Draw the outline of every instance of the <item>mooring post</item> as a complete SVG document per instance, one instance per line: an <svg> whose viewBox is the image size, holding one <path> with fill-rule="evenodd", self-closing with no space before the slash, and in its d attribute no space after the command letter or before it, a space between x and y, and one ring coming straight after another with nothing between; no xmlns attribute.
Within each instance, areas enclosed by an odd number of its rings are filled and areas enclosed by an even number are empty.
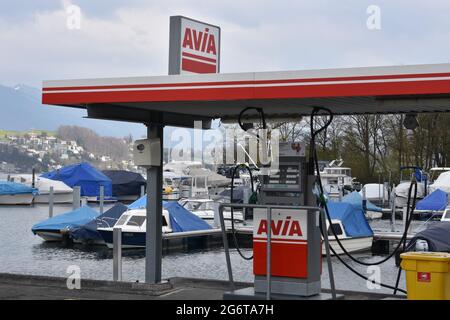
<svg viewBox="0 0 450 320"><path fill-rule="evenodd" d="M104 210L104 187L102 184L100 187L100 214L103 214Z"/></svg>
<svg viewBox="0 0 450 320"><path fill-rule="evenodd" d="M122 231L120 227L114 227L113 230L113 281L122 281Z"/></svg>
<svg viewBox="0 0 450 320"><path fill-rule="evenodd" d="M395 232L395 221L396 207L396 203L395 184L392 186L391 197L391 223L390 221L391 227L391 232Z"/></svg>
<svg viewBox="0 0 450 320"><path fill-rule="evenodd" d="M80 186L74 186L73 191L73 208L74 210L79 208L80 206L80 196L81 190Z"/></svg>
<svg viewBox="0 0 450 320"><path fill-rule="evenodd" d="M243 189L243 202L244 204L248 204L249 203L250 191L249 187L247 186L246 185ZM248 208L243 208L243 217L244 223L247 219Z"/></svg>
<svg viewBox="0 0 450 320"><path fill-rule="evenodd" d="M219 228L220 224L220 218L219 209L220 203L218 202L214 202L213 205L214 212L214 216L213 227L215 228Z"/></svg>
<svg viewBox="0 0 450 320"><path fill-rule="evenodd" d="M145 194L145 185L141 185L140 197L143 197Z"/></svg>
<svg viewBox="0 0 450 320"><path fill-rule="evenodd" d="M362 191L362 204L364 213L366 213L367 208L366 191L366 186L363 186Z"/></svg>
<svg viewBox="0 0 450 320"><path fill-rule="evenodd" d="M52 218L53 216L54 199L54 187L52 186L50 186L49 193L49 218Z"/></svg>

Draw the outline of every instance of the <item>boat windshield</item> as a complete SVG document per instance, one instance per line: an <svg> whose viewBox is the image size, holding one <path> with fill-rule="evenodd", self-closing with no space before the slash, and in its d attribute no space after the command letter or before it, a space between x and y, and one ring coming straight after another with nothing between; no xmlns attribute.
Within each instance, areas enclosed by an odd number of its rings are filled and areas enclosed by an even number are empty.
<svg viewBox="0 0 450 320"><path fill-rule="evenodd" d="M213 210L213 202L205 202L191 201L187 201L183 206L187 209L191 211L200 210Z"/></svg>
<svg viewBox="0 0 450 320"><path fill-rule="evenodd" d="M146 219L146 217L144 216L132 216L129 220L127 224L129 226L136 226L141 227L145 221Z"/></svg>
<svg viewBox="0 0 450 320"><path fill-rule="evenodd" d="M330 226L328 230L328 235L333 235L335 233L337 236L344 234L343 233L342 229L339 223L334 223L333 222L332 227L334 229L332 230ZM333 230L334 230L334 233L333 233Z"/></svg>
<svg viewBox="0 0 450 320"><path fill-rule="evenodd" d="M117 220L116 226L124 225L129 216L130 215L122 215L118 221Z"/></svg>

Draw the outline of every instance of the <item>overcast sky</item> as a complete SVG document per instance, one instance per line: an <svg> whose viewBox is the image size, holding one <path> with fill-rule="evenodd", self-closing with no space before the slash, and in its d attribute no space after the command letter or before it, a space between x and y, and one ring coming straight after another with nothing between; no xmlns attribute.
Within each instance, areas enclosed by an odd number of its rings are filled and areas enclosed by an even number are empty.
<svg viewBox="0 0 450 320"><path fill-rule="evenodd" d="M179 0L150 1L136 0L121 1L117 0L17 0L0 2L0 84L11 85L22 83L41 87L41 80L72 78L167 74L169 27L169 16L178 14L220 25L222 29L222 72L281 70L341 67L450 62L450 0L379 0L301 1L226 0L221 1ZM81 30L71 30L67 29L67 15L65 8L71 4L79 5L82 12ZM369 16L366 11L369 5L378 5L381 10L381 30L369 30L365 24Z"/></svg>

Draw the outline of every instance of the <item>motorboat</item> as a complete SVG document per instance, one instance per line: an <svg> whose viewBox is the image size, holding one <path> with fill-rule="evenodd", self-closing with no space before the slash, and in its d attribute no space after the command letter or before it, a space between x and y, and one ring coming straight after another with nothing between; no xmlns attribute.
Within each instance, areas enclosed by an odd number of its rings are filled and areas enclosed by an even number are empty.
<svg viewBox="0 0 450 320"><path fill-rule="evenodd" d="M124 212L113 227L101 227L97 228L107 246L113 248L113 228L121 228L122 232L122 248L144 248L146 243L146 219L147 217L145 209L140 208L138 209L131 209ZM176 202L164 202L162 216L162 233L167 234L175 232L181 232L205 230L211 229L211 226L193 214L188 211Z"/></svg>
<svg viewBox="0 0 450 320"><path fill-rule="evenodd" d="M352 253L364 251L368 250L371 248L373 241L373 236L357 237L350 237L346 232L341 220L337 219L332 219L332 226L338 238L343 246L347 252ZM329 242L330 245L338 255L344 254L342 249L337 242L329 224L327 220L327 226ZM324 243L322 243L322 254L325 255L326 253ZM331 252L332 256L334 254Z"/></svg>
<svg viewBox="0 0 450 320"><path fill-rule="evenodd" d="M368 200L374 204L378 206L383 206L383 205L388 203L389 201L389 192L384 184L368 183L370 184L365 184L359 192L361 196Z"/></svg>
<svg viewBox="0 0 450 320"><path fill-rule="evenodd" d="M0 205L30 205L34 198L34 196L38 194L38 190L24 184L8 181L0 181Z"/></svg>
<svg viewBox="0 0 450 320"><path fill-rule="evenodd" d="M343 167L343 160L334 160L329 163L327 167L326 165L323 170L320 174L322 184L324 191L328 194L329 198L334 199L338 199L343 193L344 195L344 190L348 190L352 191L354 188L354 179L351 175L351 168L347 167Z"/></svg>
<svg viewBox="0 0 450 320"><path fill-rule="evenodd" d="M76 243L91 245L106 245L101 235L98 230L98 228L107 227L109 228L114 226L123 213L128 210L128 207L121 203L116 203L114 206L103 213L93 220L83 225L79 226L74 226L69 229L69 237Z"/></svg>
<svg viewBox="0 0 450 320"><path fill-rule="evenodd" d="M67 234L68 237L70 229L76 227L84 225L90 222L98 217L99 213L87 206L83 206L75 210L62 214L49 218L32 226L32 231L34 234L39 236L46 241L62 241Z"/></svg>
<svg viewBox="0 0 450 320"><path fill-rule="evenodd" d="M25 184L29 186L34 186L38 191L33 200L34 203L50 203L50 188L53 187L53 204L72 203L73 201L73 189L61 181L48 179L43 177L36 177L33 184L33 174L17 174L9 176L9 181Z"/></svg>
<svg viewBox="0 0 450 320"><path fill-rule="evenodd" d="M111 179L112 183L112 196L118 201L127 202L131 202L137 200L141 196L142 188L146 186L146 181L143 176L139 173L123 170L103 170L102 173L106 176Z"/></svg>
<svg viewBox="0 0 450 320"><path fill-rule="evenodd" d="M328 211L330 215L331 226L327 218L327 232L330 245L335 251L339 255L344 253L337 241L331 228L333 229L341 243L348 253L357 252L367 250L371 248L373 240L373 232L365 216L361 205L345 202L336 202L331 200L327 202ZM322 245L322 253L325 254L325 249Z"/></svg>
<svg viewBox="0 0 450 320"><path fill-rule="evenodd" d="M422 168L415 166L404 166L400 168L400 183L396 186L394 190L395 196L395 207L406 207L407 205L409 191L411 184L411 179L404 179L404 171L412 171L411 176L414 176L414 178L417 182L417 199L421 199L426 196L427 186L428 181L427 180L427 176L422 173Z"/></svg>
<svg viewBox="0 0 450 320"><path fill-rule="evenodd" d="M85 198L90 202L96 202L100 201L100 187L103 186L104 190L104 202L113 202L118 200L112 197L112 183L111 179L93 167L93 166L86 162L82 162L77 164L73 164L54 171L42 174L41 177L57 181L61 181L72 188L76 186L80 187L80 195Z"/></svg>
<svg viewBox="0 0 450 320"><path fill-rule="evenodd" d="M214 220L214 214L215 216L214 209L215 201L211 199L198 199L193 198L189 199L181 199L179 202L183 207L191 212L200 218L204 220ZM234 209L233 214L233 219L240 222L244 221L242 211ZM228 210L224 211L224 220L231 220L231 211Z"/></svg>

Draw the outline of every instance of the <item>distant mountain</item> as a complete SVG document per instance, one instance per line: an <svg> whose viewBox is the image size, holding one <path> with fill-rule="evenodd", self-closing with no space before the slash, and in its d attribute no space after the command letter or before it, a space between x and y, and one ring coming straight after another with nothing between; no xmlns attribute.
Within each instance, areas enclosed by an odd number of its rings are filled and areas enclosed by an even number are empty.
<svg viewBox="0 0 450 320"><path fill-rule="evenodd" d="M8 87L0 85L0 129L24 131L34 129L55 130L61 125L76 125L90 128L100 135L105 136L123 137L131 134L136 140L146 134L146 129L143 125L123 122L117 122L102 120L85 119L86 111L72 108L66 108L46 105L42 105L41 100L41 93L40 89L21 84L12 87Z"/></svg>

